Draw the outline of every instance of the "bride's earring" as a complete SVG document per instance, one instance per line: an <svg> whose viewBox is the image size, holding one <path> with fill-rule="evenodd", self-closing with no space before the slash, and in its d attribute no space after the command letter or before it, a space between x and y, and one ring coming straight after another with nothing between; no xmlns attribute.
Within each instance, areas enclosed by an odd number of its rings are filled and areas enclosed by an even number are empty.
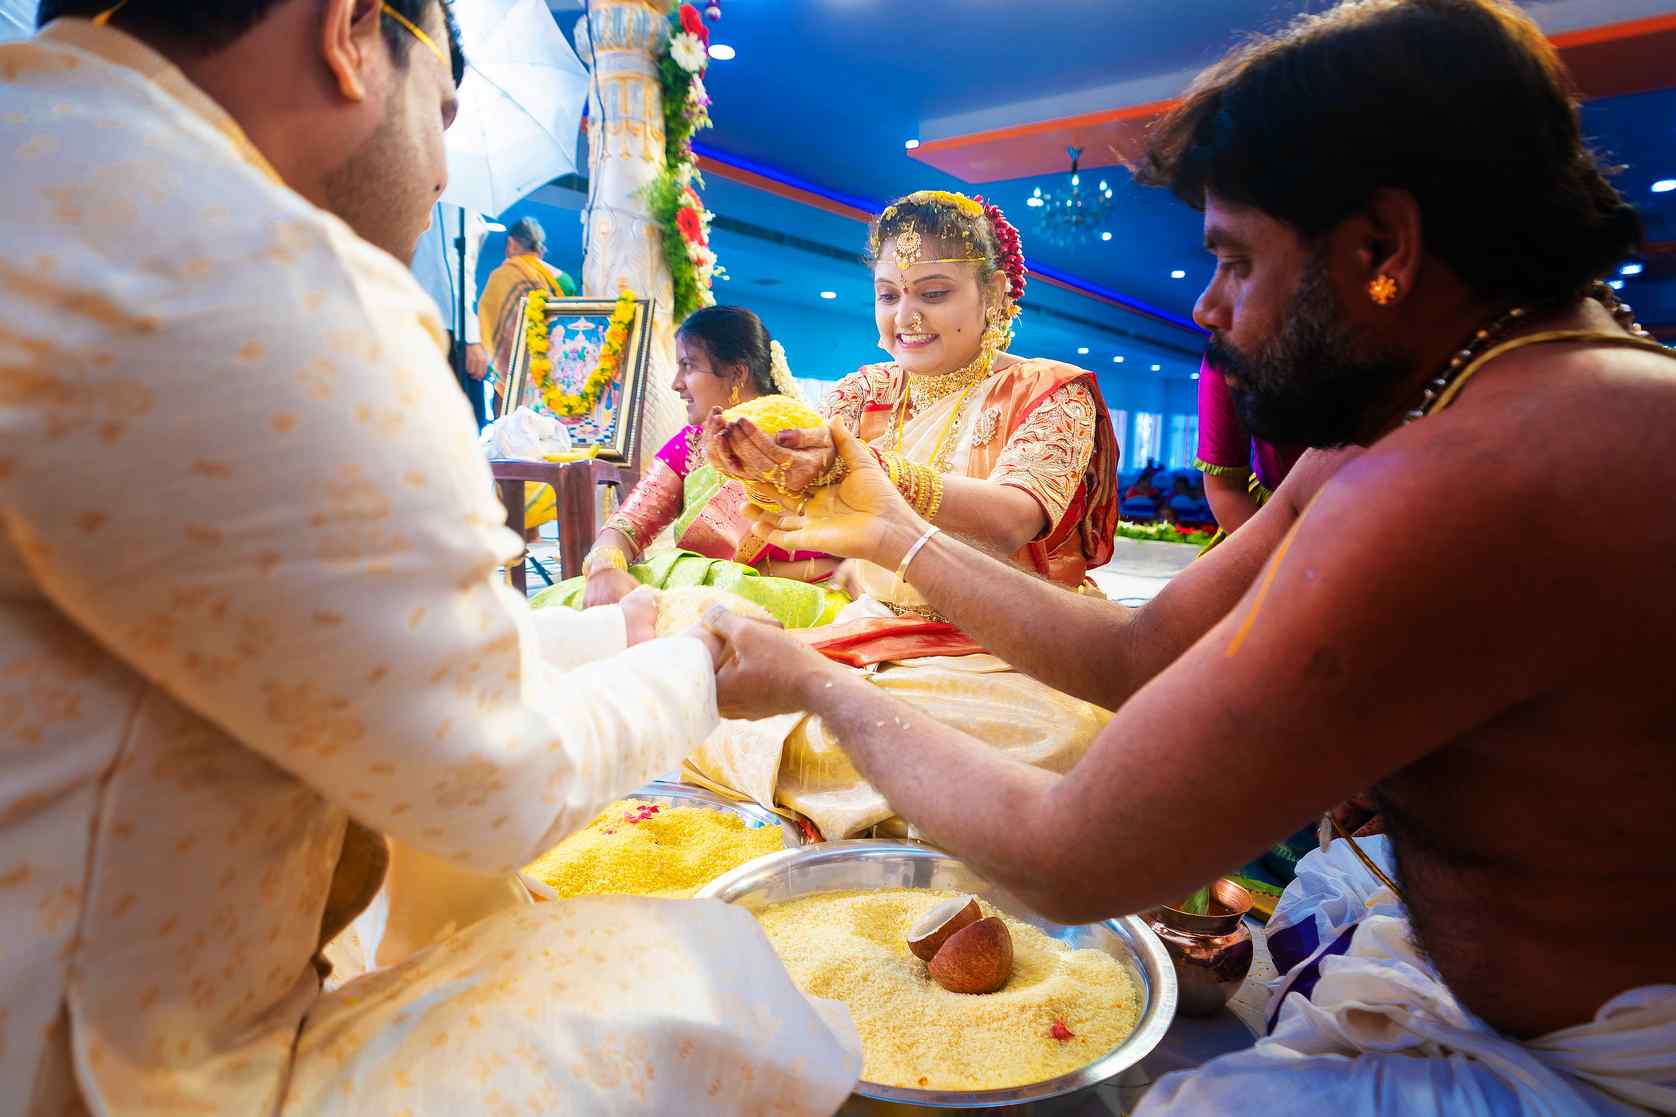
<svg viewBox="0 0 1676 1117"><path fill-rule="evenodd" d="M741 393L739 381L735 380L732 387L729 398L729 407L736 406L741 402Z"/></svg>
<svg viewBox="0 0 1676 1117"><path fill-rule="evenodd" d="M986 324L980 343L984 350L992 354L1004 351L1010 346L1011 336L1009 317L1004 310L992 309L986 313Z"/></svg>

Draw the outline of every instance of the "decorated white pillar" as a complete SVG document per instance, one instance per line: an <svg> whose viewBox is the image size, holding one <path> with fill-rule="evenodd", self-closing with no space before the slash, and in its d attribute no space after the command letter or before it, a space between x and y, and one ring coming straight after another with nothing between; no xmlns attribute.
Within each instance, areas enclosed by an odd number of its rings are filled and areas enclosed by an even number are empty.
<svg viewBox="0 0 1676 1117"><path fill-rule="evenodd" d="M665 167L665 133L658 65L670 33L668 0L591 0L591 16L576 23L575 36L578 55L591 69L588 124L591 213L585 213L584 295L615 298L622 284L657 303L640 440L642 469L657 451L686 422L684 406L671 387L675 362L672 279L661 249L662 230L649 216L643 192Z"/></svg>

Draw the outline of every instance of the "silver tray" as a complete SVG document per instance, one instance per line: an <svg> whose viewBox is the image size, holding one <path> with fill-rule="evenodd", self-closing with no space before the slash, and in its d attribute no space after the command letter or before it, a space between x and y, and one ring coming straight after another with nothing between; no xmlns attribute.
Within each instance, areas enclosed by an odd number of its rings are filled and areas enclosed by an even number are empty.
<svg viewBox="0 0 1676 1117"><path fill-rule="evenodd" d="M852 840L819 844L761 857L710 882L696 897L720 899L753 910L811 893L854 889L921 888L975 893L1016 919L1030 924L1072 947L1102 949L1123 964L1143 996L1142 1011L1134 1032L1102 1057L1074 1072L1036 1084L999 1090L958 1092L889 1087L862 1081L856 1087L857 1098L899 1107L890 1112L1019 1107L1019 1112L1036 1111L1033 1104L1084 1092L1123 1073L1149 1055L1167 1033L1177 1009L1177 977L1162 943L1144 922L1132 916L1085 925L1065 926L1039 916L1002 889L993 886L947 852L920 845L872 840ZM844 1108L843 1113L871 1111L865 1106Z"/></svg>

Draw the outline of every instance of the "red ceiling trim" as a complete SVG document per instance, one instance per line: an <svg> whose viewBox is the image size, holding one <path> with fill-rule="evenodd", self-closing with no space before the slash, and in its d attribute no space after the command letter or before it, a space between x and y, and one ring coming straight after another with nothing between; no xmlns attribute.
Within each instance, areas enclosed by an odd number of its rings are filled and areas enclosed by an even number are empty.
<svg viewBox="0 0 1676 1117"><path fill-rule="evenodd" d="M1074 116L1030 123L939 140L923 141L913 153L915 158L925 159L927 155L956 150L964 147L1023 138L1070 129L1095 128L1108 124L1150 120L1168 111L1180 102L1175 98Z"/></svg>
<svg viewBox="0 0 1676 1117"><path fill-rule="evenodd" d="M1562 51L1572 48L1598 45L1676 30L1676 12L1640 19L1558 33L1549 37L1552 44Z"/></svg>
<svg viewBox="0 0 1676 1117"><path fill-rule="evenodd" d="M1084 168L1112 166L1138 154L1150 122L1180 103L1174 98L925 141L910 156L967 182L989 182L1037 175L1065 168L1064 149L1068 146L1084 147ZM1560 33L1550 37L1585 98L1596 99L1676 87L1676 68L1667 61L1676 54L1676 12Z"/></svg>

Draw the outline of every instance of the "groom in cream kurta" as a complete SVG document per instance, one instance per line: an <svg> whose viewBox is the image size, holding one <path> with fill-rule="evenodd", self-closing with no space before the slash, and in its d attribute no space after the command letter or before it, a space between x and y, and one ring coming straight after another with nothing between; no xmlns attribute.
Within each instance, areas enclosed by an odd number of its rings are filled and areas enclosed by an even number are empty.
<svg viewBox="0 0 1676 1117"><path fill-rule="evenodd" d="M697 638L652 641L584 666L627 643L621 610L531 615L495 575L520 544L505 528L468 411L446 367L436 311L399 262L313 203L257 142L258 133L121 25L61 19L33 41L0 48L0 574L0 1092L8 1112L120 1114L831 1113L857 1075L859 1055L792 986L748 914L722 905L603 900L529 907L486 920L406 962L323 995L315 964L323 912L350 821L471 870L501 873L538 855L616 796L675 765L716 723L711 655ZM301 26L319 42L321 18L366 51L385 50L376 5L288 0L239 42ZM387 78L446 83L446 62L417 44ZM290 129L307 129L295 89L321 87L308 69L272 94ZM441 11L432 5L423 26L446 45Z"/></svg>

